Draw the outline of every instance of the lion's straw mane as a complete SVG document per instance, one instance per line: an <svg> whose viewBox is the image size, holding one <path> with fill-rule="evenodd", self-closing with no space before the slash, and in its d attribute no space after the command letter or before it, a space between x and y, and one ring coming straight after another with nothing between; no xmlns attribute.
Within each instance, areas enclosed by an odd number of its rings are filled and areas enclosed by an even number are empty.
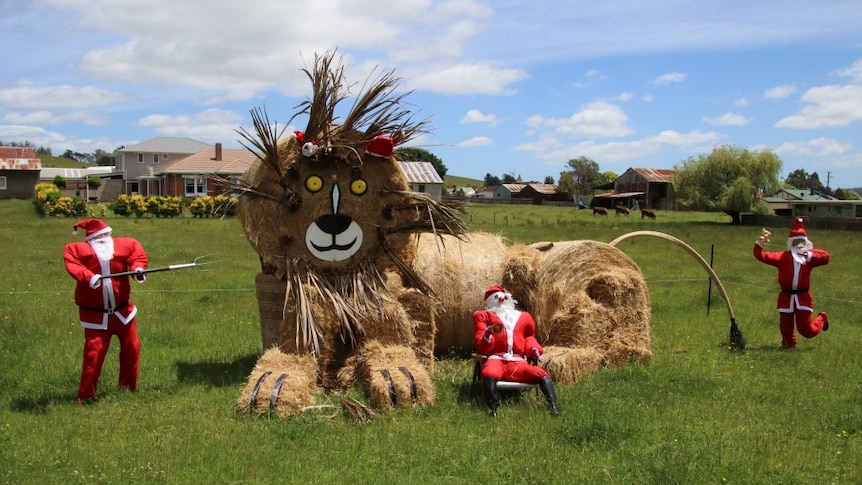
<svg viewBox="0 0 862 485"><path fill-rule="evenodd" d="M379 137L387 137L395 147L426 131L427 120L416 122L402 100L408 93L396 94L399 81L390 71L368 79L343 119L337 117L336 108L351 95L341 63L330 53L315 56L313 69L302 69L312 83L312 97L299 105L288 125L301 116L309 117L305 131L282 137L285 128L271 123L265 109L252 109L253 131L239 130L245 147L256 154L257 162L233 188L241 192L240 214L247 237L260 256L262 272L286 282L284 314L296 316L296 348L319 353L325 332L312 310L316 302L328 306L339 323L341 338L354 344L362 339L364 331L360 315L375 309L380 313L387 295L386 272L391 271L400 276L405 287L418 289L430 295L430 288L411 268L416 237L421 233L461 235L466 229L452 209L425 195L411 192L394 156L380 157L367 152L367 147ZM322 261L309 255L298 229L323 214L324 209L348 198L350 216L365 228L372 228L358 253L346 260ZM318 172L325 183L359 180L367 184L368 193L361 197L342 191L334 195L334 204L324 203L325 195L306 193L304 185L310 175ZM317 146L316 154L303 154L303 145L310 142Z"/></svg>

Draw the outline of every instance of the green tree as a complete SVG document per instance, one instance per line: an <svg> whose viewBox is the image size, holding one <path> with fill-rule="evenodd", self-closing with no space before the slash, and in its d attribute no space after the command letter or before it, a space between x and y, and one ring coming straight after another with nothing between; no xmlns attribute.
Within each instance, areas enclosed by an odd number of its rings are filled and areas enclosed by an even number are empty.
<svg viewBox="0 0 862 485"><path fill-rule="evenodd" d="M114 158L112 154L100 149L98 149L92 154L98 166L109 166L114 165Z"/></svg>
<svg viewBox="0 0 862 485"><path fill-rule="evenodd" d="M570 171L560 172L560 175L557 185L557 192L566 194L570 197L575 194L577 189L574 180L573 173Z"/></svg>
<svg viewBox="0 0 862 485"><path fill-rule="evenodd" d="M544 183L547 184L554 184L555 182L553 176L547 175L544 179Z"/></svg>
<svg viewBox="0 0 862 485"><path fill-rule="evenodd" d="M517 182L517 178L512 174L510 173L506 173L508 174L503 174L502 181L503 184L513 184Z"/></svg>
<svg viewBox="0 0 862 485"><path fill-rule="evenodd" d="M501 181L499 177L489 174L491 173L486 173L485 177L484 178L484 186L497 186L501 185Z"/></svg>
<svg viewBox="0 0 862 485"><path fill-rule="evenodd" d="M681 205L697 210L720 210L731 216L733 225L741 223L740 214L754 210L757 204L756 194L760 188L766 193L774 192L780 185L778 177L783 162L773 151L752 151L734 146L726 145L714 149L709 155L701 155L687 159L674 167L676 172L672 180L677 199Z"/></svg>
<svg viewBox="0 0 862 485"><path fill-rule="evenodd" d="M436 171L442 179L446 174L448 169L437 156L425 149L417 147L402 147L395 150L395 155L398 160L409 161L422 161L432 163Z"/></svg>
<svg viewBox="0 0 862 485"><path fill-rule="evenodd" d="M572 169L567 172L562 172L560 178L562 183L563 174L567 173L571 175L571 190L570 195L582 195L587 196L592 195L592 187L601 183L601 179L598 163L584 156L573 159L570 159L566 164Z"/></svg>
<svg viewBox="0 0 862 485"><path fill-rule="evenodd" d="M619 175L612 171L605 171L600 174L600 179L597 185L602 185L612 183L616 181L619 177Z"/></svg>
<svg viewBox="0 0 862 485"><path fill-rule="evenodd" d="M849 189L839 188L835 192L835 197L841 200L862 200L859 194L853 190Z"/></svg>

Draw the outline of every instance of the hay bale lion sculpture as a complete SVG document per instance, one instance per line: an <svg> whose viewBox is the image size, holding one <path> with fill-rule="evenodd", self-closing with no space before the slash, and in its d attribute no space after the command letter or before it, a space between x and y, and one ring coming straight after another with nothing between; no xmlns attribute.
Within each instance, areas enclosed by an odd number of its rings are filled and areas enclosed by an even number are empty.
<svg viewBox="0 0 862 485"><path fill-rule="evenodd" d="M347 97L342 67L331 53L316 57L313 69L307 71L314 93L296 114L309 117L305 131L283 138L262 110L252 110L254 132L240 131L258 158L237 187L242 190L239 215L248 240L260 257L261 269L255 281L265 351L253 369L237 403L238 409L253 413L275 412L279 417L294 415L313 404L320 389L336 392L362 382L372 406L379 409L431 404L436 396L431 379L435 352L472 348L472 311L479 308L486 287L503 282L536 317L546 346L545 365L559 383L572 382L601 365L650 360L649 296L642 274L630 259L610 245L589 241L571 241L531 247L508 247L497 237L484 234L467 235L464 225L450 208L421 194L411 193L392 151L424 130L425 122L414 122L394 91L399 81L390 72L373 80L343 119L335 119L335 106Z"/></svg>

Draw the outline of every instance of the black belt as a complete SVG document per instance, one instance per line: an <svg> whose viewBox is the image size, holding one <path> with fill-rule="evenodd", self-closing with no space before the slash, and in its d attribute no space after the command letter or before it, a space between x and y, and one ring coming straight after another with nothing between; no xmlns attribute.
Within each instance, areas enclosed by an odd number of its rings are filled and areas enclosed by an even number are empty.
<svg viewBox="0 0 862 485"><path fill-rule="evenodd" d="M126 302L113 308L103 309L105 308L93 308L81 306L80 308L88 311L104 313L111 314L121 310L125 310L129 306L130 302Z"/></svg>
<svg viewBox="0 0 862 485"><path fill-rule="evenodd" d="M781 291L785 293L793 294L794 295L803 294L809 292L809 288L803 288L801 289L792 290L788 290L782 289Z"/></svg>

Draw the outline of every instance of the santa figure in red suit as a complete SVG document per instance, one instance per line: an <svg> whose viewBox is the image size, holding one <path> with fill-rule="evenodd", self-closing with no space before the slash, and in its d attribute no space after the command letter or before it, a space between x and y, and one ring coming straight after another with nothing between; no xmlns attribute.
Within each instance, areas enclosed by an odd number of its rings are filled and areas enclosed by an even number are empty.
<svg viewBox="0 0 862 485"><path fill-rule="evenodd" d="M496 417L499 400L496 383L501 380L531 384L538 384L547 401L552 414L559 415L554 387L547 372L538 365L539 358L543 352L543 348L535 337L536 324L529 313L516 309L517 302L512 298L512 294L500 286L495 285L486 291L484 297L485 309L474 312L474 339L477 353L487 356L481 371L483 389L492 416Z"/></svg>
<svg viewBox="0 0 862 485"><path fill-rule="evenodd" d="M117 336L120 344L119 386L134 392L137 384L140 348L136 318L137 308L130 300L129 276L105 277L111 274L129 271L139 272L131 277L141 284L147 278L143 272L149 262L143 247L137 240L130 238L111 238L111 228L99 219L87 219L75 223L73 234L77 234L79 228L85 230L85 241L69 243L64 247L64 259L66 270L76 280L75 301L79 308L80 325L84 328L84 341L82 372L77 398L80 403L88 403L95 400L98 381L112 336Z"/></svg>
<svg viewBox="0 0 862 485"><path fill-rule="evenodd" d="M788 241L787 250L778 252L766 252L762 249L769 242L771 234L769 230L763 229L753 248L754 257L762 262L776 267L778 272L778 281L781 290L778 296L777 307L779 314L779 323L783 348L794 348L797 341L794 323L800 335L806 338L811 338L830 328L826 312L820 312L817 317L812 319L814 308L813 297L810 290L810 277L812 269L830 263L830 254L824 250L816 249L808 238L801 218L794 218Z"/></svg>

